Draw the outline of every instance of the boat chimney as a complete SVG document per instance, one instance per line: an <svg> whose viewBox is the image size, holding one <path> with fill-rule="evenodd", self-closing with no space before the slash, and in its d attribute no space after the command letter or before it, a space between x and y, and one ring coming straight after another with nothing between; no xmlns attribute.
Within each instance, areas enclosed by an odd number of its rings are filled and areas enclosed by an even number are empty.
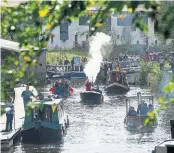
<svg viewBox="0 0 174 153"><path fill-rule="evenodd" d="M137 94L138 100L138 104L141 104L141 93L139 91Z"/></svg>
<svg viewBox="0 0 174 153"><path fill-rule="evenodd" d="M171 130L171 138L174 139L174 120L170 120Z"/></svg>

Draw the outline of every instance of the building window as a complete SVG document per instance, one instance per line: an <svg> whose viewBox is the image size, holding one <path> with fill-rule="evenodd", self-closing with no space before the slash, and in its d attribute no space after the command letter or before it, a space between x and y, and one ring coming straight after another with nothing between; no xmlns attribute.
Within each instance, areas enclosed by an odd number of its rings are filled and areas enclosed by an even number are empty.
<svg viewBox="0 0 174 153"><path fill-rule="evenodd" d="M157 45L157 40L155 40L155 44Z"/></svg>
<svg viewBox="0 0 174 153"><path fill-rule="evenodd" d="M54 36L52 34L51 36L51 44L53 44L54 40Z"/></svg>
<svg viewBox="0 0 174 153"><path fill-rule="evenodd" d="M77 46L78 42L78 36L76 32L75 37L75 46Z"/></svg>
<svg viewBox="0 0 174 153"><path fill-rule="evenodd" d="M79 25L88 26L90 24L89 20L90 22L91 16L82 16L80 17L79 18Z"/></svg>
<svg viewBox="0 0 174 153"><path fill-rule="evenodd" d="M88 41L88 37L90 36L86 35L86 41Z"/></svg>
<svg viewBox="0 0 174 153"><path fill-rule="evenodd" d="M65 41L69 39L68 29L69 23L68 21L64 21L60 23L60 40Z"/></svg>

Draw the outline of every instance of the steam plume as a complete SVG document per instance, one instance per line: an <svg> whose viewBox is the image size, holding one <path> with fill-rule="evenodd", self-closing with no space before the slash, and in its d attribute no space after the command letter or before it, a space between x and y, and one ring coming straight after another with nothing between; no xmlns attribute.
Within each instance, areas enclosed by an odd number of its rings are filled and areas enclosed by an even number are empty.
<svg viewBox="0 0 174 153"><path fill-rule="evenodd" d="M88 62L85 66L85 67L84 71L87 76L89 80L95 82L97 75L98 74L100 70L100 66L103 59L102 52L101 54L103 45L105 45L109 43L111 38L109 38L111 37L105 34L100 32L101 33L96 33L96 35L91 38L90 43L90 48L89 52L90 56Z"/></svg>

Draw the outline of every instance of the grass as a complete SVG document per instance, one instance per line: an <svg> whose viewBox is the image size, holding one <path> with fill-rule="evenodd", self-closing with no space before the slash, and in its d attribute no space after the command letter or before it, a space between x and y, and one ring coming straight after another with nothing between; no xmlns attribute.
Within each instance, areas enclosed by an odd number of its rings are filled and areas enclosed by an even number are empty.
<svg viewBox="0 0 174 153"><path fill-rule="evenodd" d="M67 58L70 62L71 61L73 57L81 57L79 58L86 57L87 55L87 53L83 51L75 50L60 50L58 51L54 50L56 51L51 51L47 52L47 55L46 62L50 64L54 64L52 65L58 64L59 60L62 59L63 61Z"/></svg>

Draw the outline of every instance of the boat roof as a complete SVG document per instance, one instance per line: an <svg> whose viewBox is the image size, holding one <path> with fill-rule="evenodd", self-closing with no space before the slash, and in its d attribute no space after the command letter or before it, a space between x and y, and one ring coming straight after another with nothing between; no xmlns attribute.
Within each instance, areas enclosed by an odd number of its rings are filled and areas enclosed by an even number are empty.
<svg viewBox="0 0 174 153"><path fill-rule="evenodd" d="M80 93L93 93L100 94L100 92L92 91L84 91Z"/></svg>
<svg viewBox="0 0 174 153"><path fill-rule="evenodd" d="M42 100L36 100L32 102L35 104L42 104L40 103L47 105L51 105L56 104L57 105L61 103L62 101L62 99L53 99L53 97L51 102L51 100L49 101L44 100L46 99Z"/></svg>
<svg viewBox="0 0 174 153"><path fill-rule="evenodd" d="M64 76L58 75L54 75L51 77L61 79L69 79L71 77L67 76L62 75Z"/></svg>
<svg viewBox="0 0 174 153"><path fill-rule="evenodd" d="M153 99L154 97L154 96L146 94L143 95L142 93L141 98L144 99ZM129 95L125 97L127 98L125 99L137 99L137 95Z"/></svg>
<svg viewBox="0 0 174 153"><path fill-rule="evenodd" d="M174 146L174 139L169 139L167 140L166 140L158 145L157 147L160 146L161 147L170 146Z"/></svg>
<svg viewBox="0 0 174 153"><path fill-rule="evenodd" d="M115 70L111 71L111 73L127 73L124 71L118 71Z"/></svg>

